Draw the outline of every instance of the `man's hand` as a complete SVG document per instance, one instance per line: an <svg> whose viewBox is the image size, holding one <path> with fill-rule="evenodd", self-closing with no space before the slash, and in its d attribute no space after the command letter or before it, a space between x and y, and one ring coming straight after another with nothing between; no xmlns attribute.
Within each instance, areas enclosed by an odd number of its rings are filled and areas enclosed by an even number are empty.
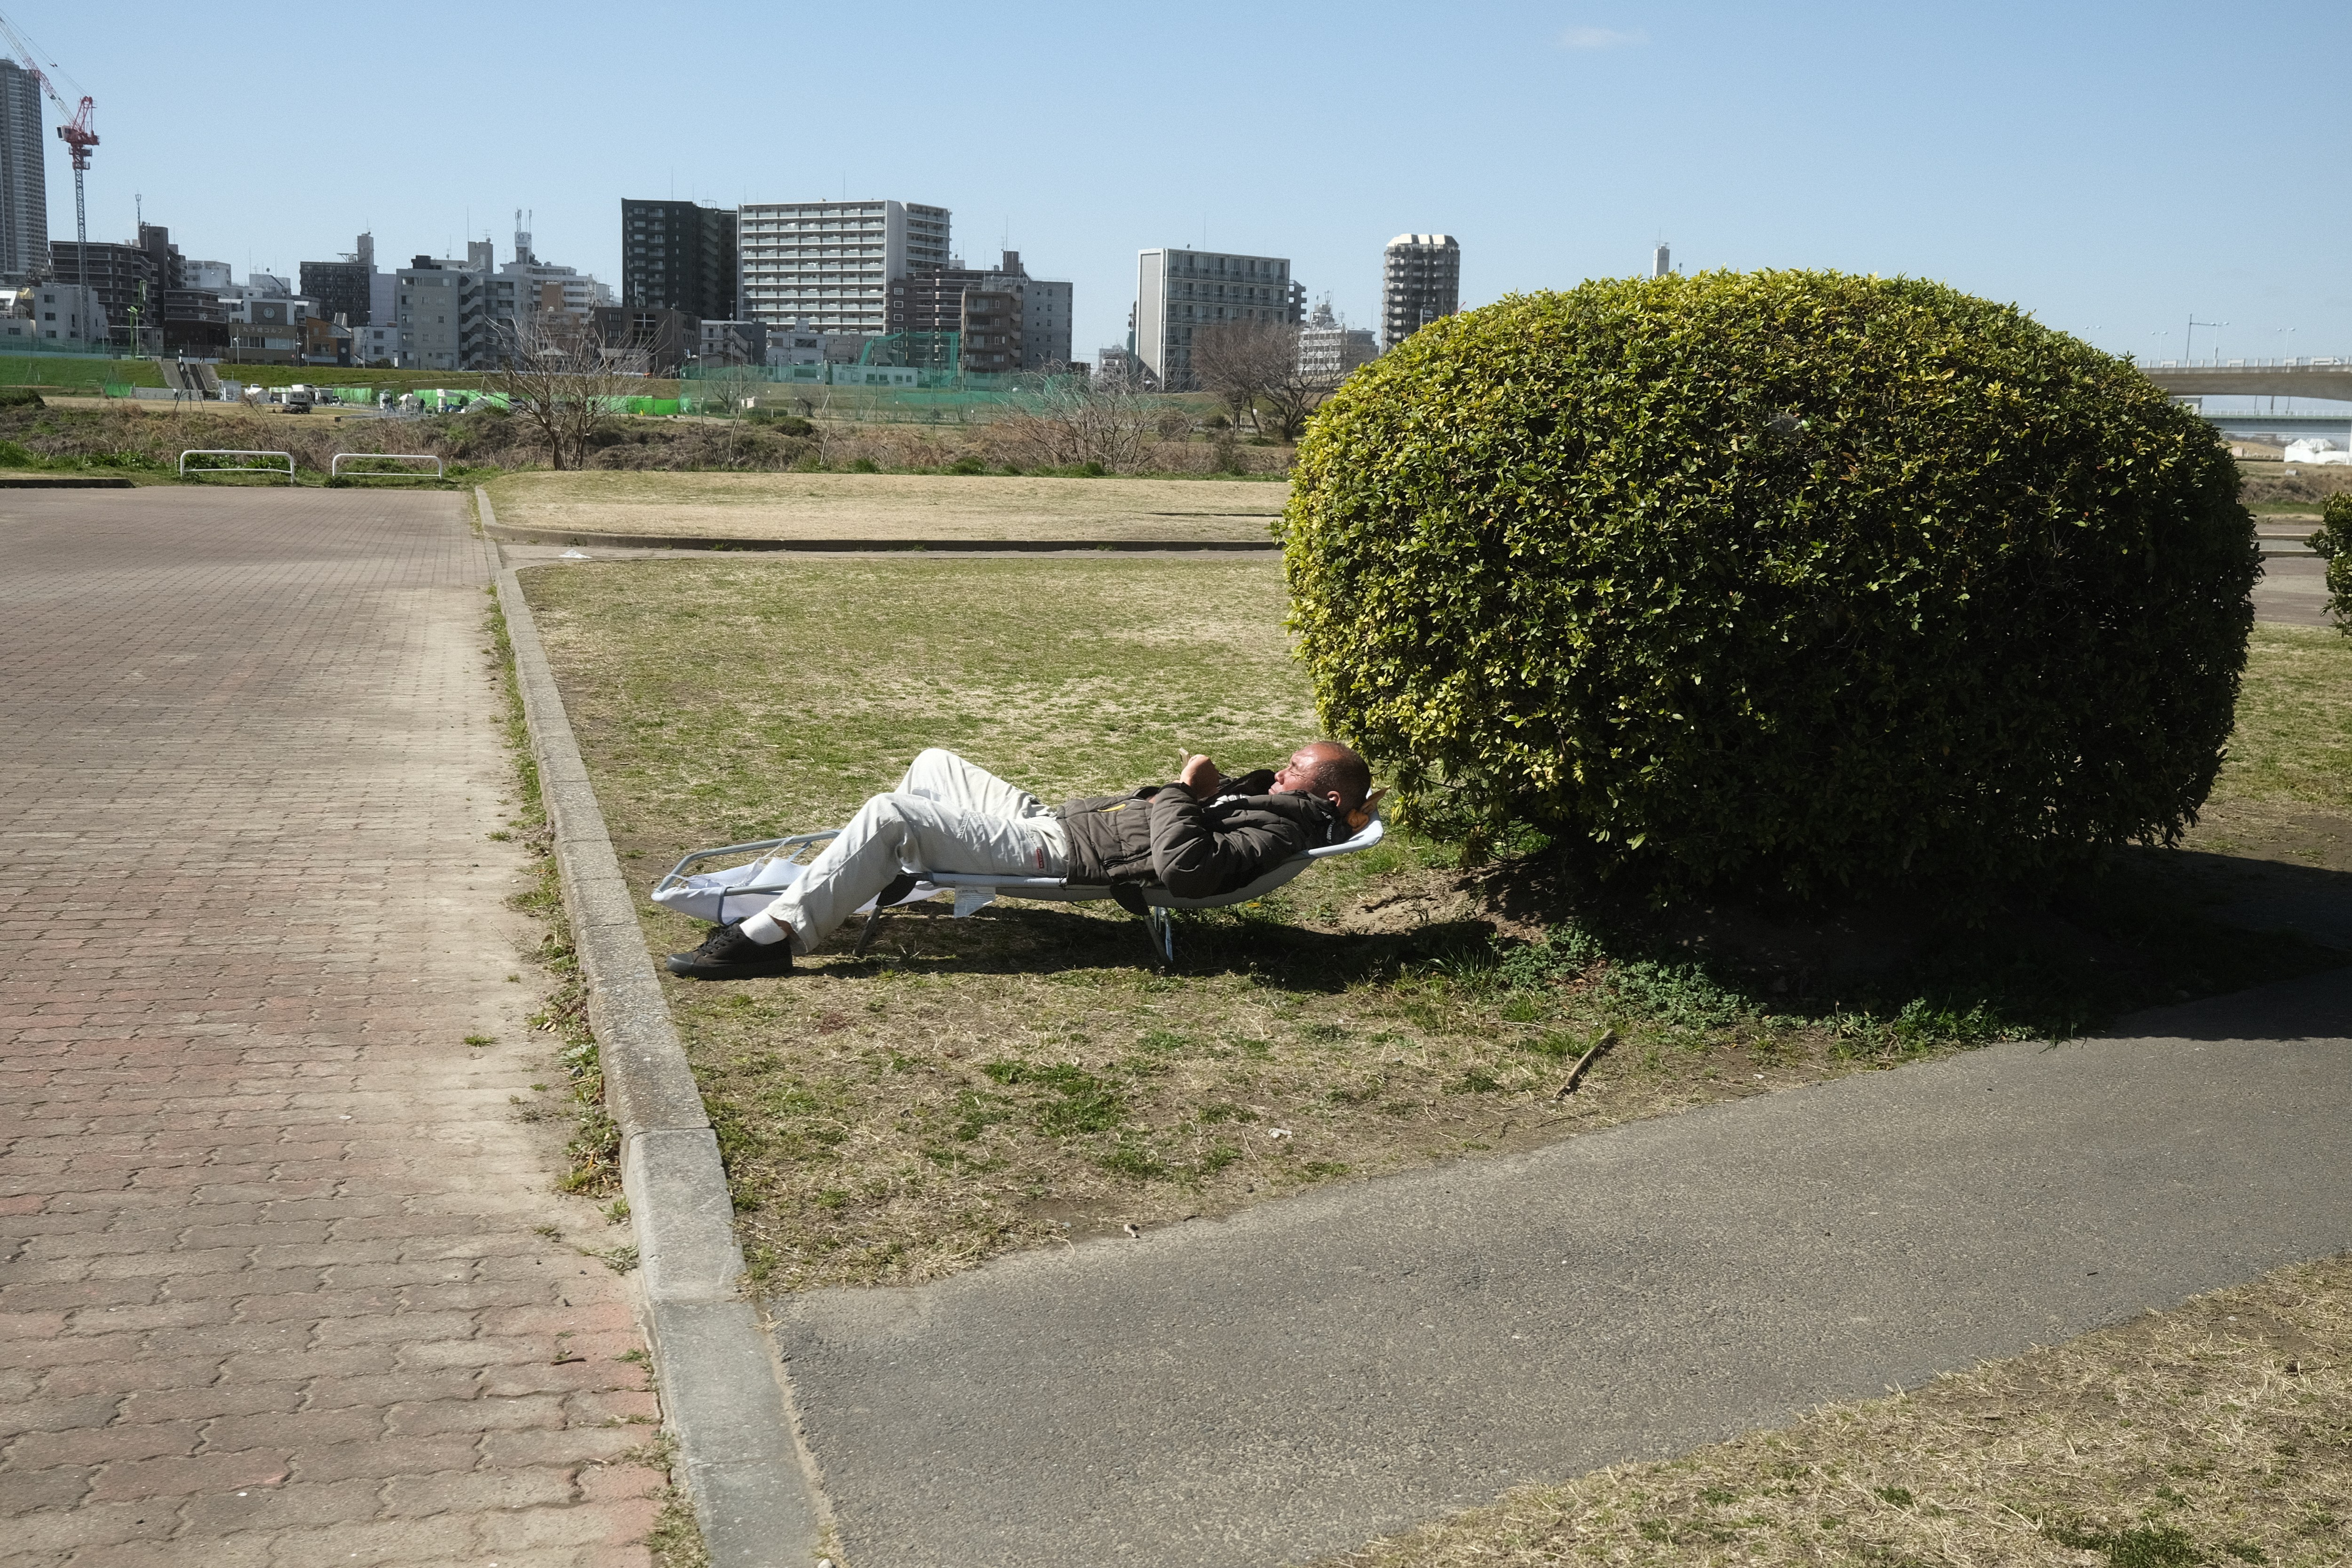
<svg viewBox="0 0 2352 1568"><path fill-rule="evenodd" d="M1204 799L1210 797L1223 778L1221 772L1206 754L1194 754L1187 757L1177 781L1196 796Z"/></svg>

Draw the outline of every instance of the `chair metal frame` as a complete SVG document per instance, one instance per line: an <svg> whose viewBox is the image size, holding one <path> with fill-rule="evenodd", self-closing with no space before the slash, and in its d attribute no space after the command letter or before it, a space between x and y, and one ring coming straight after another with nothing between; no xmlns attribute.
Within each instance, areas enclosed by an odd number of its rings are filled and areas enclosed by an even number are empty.
<svg viewBox="0 0 2352 1568"><path fill-rule="evenodd" d="M866 920L852 956L864 956L887 910L953 893L958 919L973 912L998 896L1056 902L1113 901L1140 920L1156 964L1164 969L1175 963L1175 912L1228 907L1257 900L1293 880L1318 860L1367 850L1381 842L1386 830L1378 816L1342 843L1312 847L1270 867L1247 884L1230 892L1203 899L1180 899L1155 883L1113 887L1069 883L1057 878L928 871L898 879L867 907ZM843 830L836 828L693 851L681 858L654 887L651 896L659 903L665 892L690 889L691 867L730 856L759 854L766 860L803 865ZM719 889L713 924L727 923L729 900L740 898L759 900L734 918L749 915L790 887L792 879Z"/></svg>

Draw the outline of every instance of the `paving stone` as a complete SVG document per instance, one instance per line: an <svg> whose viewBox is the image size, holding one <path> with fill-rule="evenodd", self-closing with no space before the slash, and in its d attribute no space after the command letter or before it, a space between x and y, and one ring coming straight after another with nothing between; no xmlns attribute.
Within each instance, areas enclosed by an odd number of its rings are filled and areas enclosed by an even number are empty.
<svg viewBox="0 0 2352 1568"><path fill-rule="evenodd" d="M279 1485L210 1493L192 1500L182 1510L182 1537L226 1537L279 1531L297 1526L310 1527L379 1518L381 1483L372 1479L360 1478L323 1483L293 1481Z"/></svg>
<svg viewBox="0 0 2352 1568"><path fill-rule="evenodd" d="M355 1521L313 1529L288 1530L272 1535L269 1568L318 1568L323 1564L373 1568L377 1565L475 1563L488 1560L477 1551L473 1515L446 1515L432 1518Z"/></svg>
<svg viewBox="0 0 2352 1568"><path fill-rule="evenodd" d="M658 1507L651 1499L642 1499L579 1504L567 1508L533 1508L507 1512L477 1515L478 1540L486 1552L555 1545L593 1545L640 1538L650 1529Z"/></svg>
<svg viewBox="0 0 2352 1568"><path fill-rule="evenodd" d="M89 1466L79 1464L58 1463L29 1469L13 1468L0 1469L0 1519L8 1519L38 1509L65 1509L79 1503L89 1491Z"/></svg>
<svg viewBox="0 0 2352 1568"><path fill-rule="evenodd" d="M268 1568L270 1542L266 1535L226 1540L205 1540L199 1547L185 1539L131 1542L90 1548L75 1554L70 1560L73 1568L188 1568L193 1563L201 1563L203 1568Z"/></svg>
<svg viewBox="0 0 2352 1568"><path fill-rule="evenodd" d="M454 1511L466 1512L570 1503L578 1498L572 1473L569 1469L507 1468L493 1471L395 1478L382 1489L385 1511L394 1515L430 1515Z"/></svg>
<svg viewBox="0 0 2352 1568"><path fill-rule="evenodd" d="M652 1435L579 1399L646 1402L640 1368L611 1360L637 1343L623 1279L534 1236L536 1225L599 1233L587 1203L553 1196L562 1125L518 1123L507 1098L550 1071L529 988L504 983L539 934L504 903L527 870L520 850L486 837L506 824L513 783L482 633L489 562L449 496L158 489L30 494L10 502L0 553L9 607L0 618L0 733L41 735L41 747L0 747L0 1100L12 1118L0 1182L0 1512L13 1515L0 1562L54 1568L485 1562L480 1521L529 1520L499 1539L550 1563L644 1562L642 1498L579 1492L571 1479ZM469 1033L530 1044L474 1060ZM556 1364L556 1334L594 1354Z"/></svg>
<svg viewBox="0 0 2352 1568"><path fill-rule="evenodd" d="M42 1464L104 1465L112 1461L194 1454L202 1433L197 1421L183 1421L110 1426L41 1435L37 1439L20 1439L19 1447L28 1447L37 1442Z"/></svg>

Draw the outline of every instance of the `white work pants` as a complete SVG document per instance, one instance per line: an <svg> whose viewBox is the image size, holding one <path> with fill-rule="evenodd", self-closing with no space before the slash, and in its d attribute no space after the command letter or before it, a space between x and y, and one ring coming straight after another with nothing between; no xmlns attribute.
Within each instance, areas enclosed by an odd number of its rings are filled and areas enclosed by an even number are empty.
<svg viewBox="0 0 2352 1568"><path fill-rule="evenodd" d="M806 954L901 872L940 871L1057 877L1066 876L1067 843L1062 822L1033 795L945 750L930 749L919 753L894 791L869 798L846 826L764 911L791 928L794 952Z"/></svg>

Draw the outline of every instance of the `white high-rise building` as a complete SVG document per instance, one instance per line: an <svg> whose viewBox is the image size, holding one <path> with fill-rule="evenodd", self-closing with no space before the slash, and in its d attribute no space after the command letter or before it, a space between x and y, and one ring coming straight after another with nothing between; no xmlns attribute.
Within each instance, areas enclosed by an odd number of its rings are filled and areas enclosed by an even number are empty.
<svg viewBox="0 0 2352 1568"><path fill-rule="evenodd" d="M781 329L803 322L817 333L831 336L878 336L885 332L890 284L919 266L947 267L950 263L950 211L943 207L886 200L745 204L739 209L738 247L742 317Z"/></svg>
<svg viewBox="0 0 2352 1568"><path fill-rule="evenodd" d="M1382 351L1392 348L1425 324L1458 311L1460 252L1457 241L1448 234L1408 234L1397 236L1385 247L1383 269Z"/></svg>
<svg viewBox="0 0 2352 1568"><path fill-rule="evenodd" d="M1177 248L1159 248L1139 252L1134 352L1166 391L1192 390L1191 347L1193 335L1200 327L1233 321L1298 321L1304 302L1295 298L1288 259Z"/></svg>
<svg viewBox="0 0 2352 1568"><path fill-rule="evenodd" d="M0 57L0 283L23 283L47 269L50 259L45 174L47 137L42 93L35 79L14 60Z"/></svg>

